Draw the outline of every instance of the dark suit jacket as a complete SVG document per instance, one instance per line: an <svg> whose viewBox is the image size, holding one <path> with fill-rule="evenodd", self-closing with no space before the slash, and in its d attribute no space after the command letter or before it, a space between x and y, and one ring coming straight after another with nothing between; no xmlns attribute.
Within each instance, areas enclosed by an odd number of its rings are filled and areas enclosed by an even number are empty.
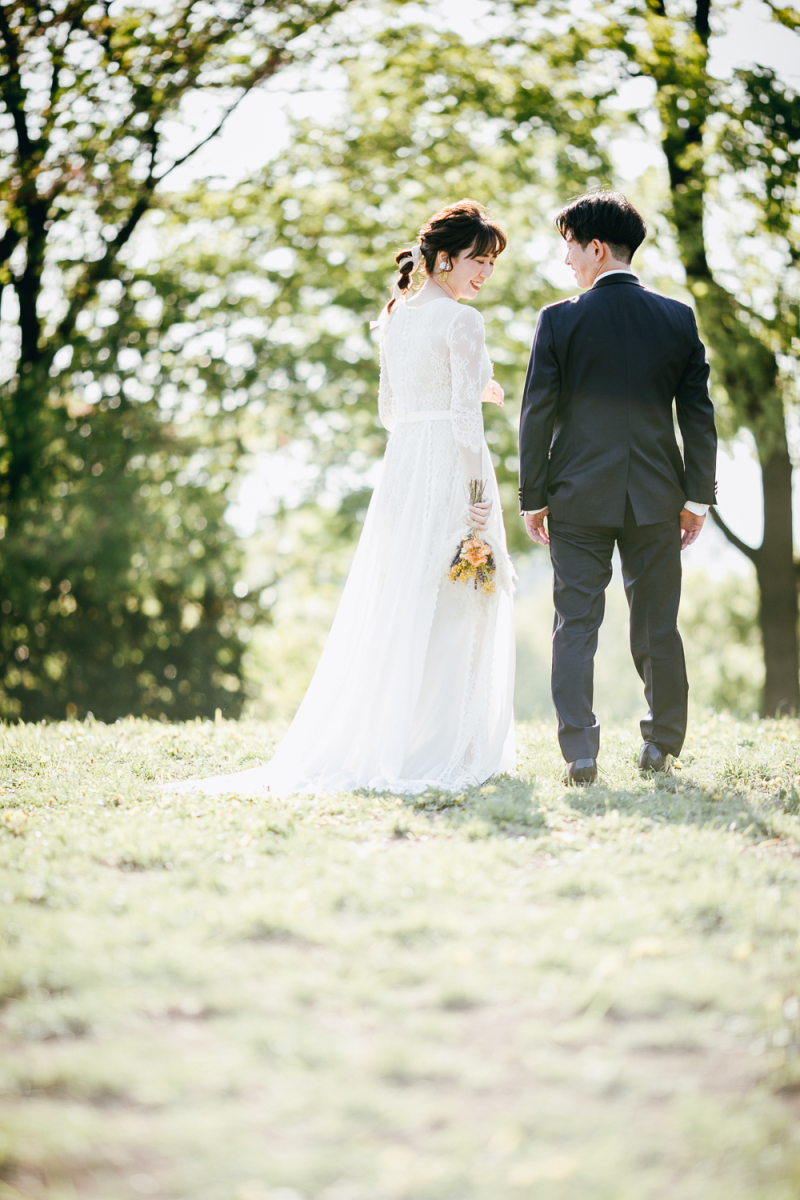
<svg viewBox="0 0 800 1200"><path fill-rule="evenodd" d="M578 525L622 527L628 495L639 526L674 519L687 500L709 504L715 501L716 430L708 386L709 369L692 308L645 289L634 275L618 274L600 277L591 291L544 308L538 320L524 391L520 430L520 508L525 511L548 507L555 520ZM673 419L673 399L683 442L683 457L676 441Z"/></svg>

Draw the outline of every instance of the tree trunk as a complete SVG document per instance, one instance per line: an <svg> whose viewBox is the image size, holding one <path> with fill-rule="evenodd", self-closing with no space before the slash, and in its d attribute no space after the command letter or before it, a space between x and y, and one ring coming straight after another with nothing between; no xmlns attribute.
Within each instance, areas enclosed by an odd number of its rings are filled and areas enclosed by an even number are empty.
<svg viewBox="0 0 800 1200"><path fill-rule="evenodd" d="M763 699L763 714L767 717L800 712L800 684L798 680L798 600L796 571L793 559L792 504L792 466L785 440L762 465L762 482L764 505L764 534L762 544L754 556L760 595L760 623L765 663L765 683Z"/></svg>
<svg viewBox="0 0 800 1200"><path fill-rule="evenodd" d="M733 545L748 556L755 566L760 595L759 616L765 664L765 682L762 706L765 717L800 711L800 659L798 643L798 597L792 526L792 466L788 451L784 409L778 384L779 371L775 353L748 329L748 322L739 316L740 302L715 281L708 263L704 229L705 197L708 181L704 170L703 138L714 85L707 73L709 0L696 0L695 35L688 34L680 63L680 85L676 87L674 48L653 72L662 122L662 144L669 171L672 217L689 288L695 296L700 328L714 352L715 374L725 389L739 424L750 429L756 440L761 463L764 506L764 536L760 548L746 546L714 511L716 522Z"/></svg>

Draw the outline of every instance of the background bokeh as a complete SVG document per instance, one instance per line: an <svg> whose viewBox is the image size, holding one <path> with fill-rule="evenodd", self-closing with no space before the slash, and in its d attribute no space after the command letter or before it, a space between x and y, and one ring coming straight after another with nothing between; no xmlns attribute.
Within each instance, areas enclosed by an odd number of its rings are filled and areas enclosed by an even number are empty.
<svg viewBox="0 0 800 1200"><path fill-rule="evenodd" d="M342 0L53 0L47 3L0 2L0 1032L0 1199L5 1200L454 1200L643 1200L782 1200L800 1195L800 1006L797 969L800 743L796 570L792 534L792 468L798 452L798 10L749 0L446 0L435 4ZM518 726L518 772L458 793L352 793L283 799L174 794L161 784L246 769L266 761L302 695L329 627L386 443L376 415L377 351L369 326L386 299L393 257L435 207L467 194L487 202L509 230L510 246L479 302L507 408L485 413L517 572L518 688ZM721 517L686 554L683 613L694 717L675 775L639 775L640 686L628 657L621 580L612 580L597 665L597 707L605 727L597 785L566 790L548 693L551 604L547 553L526 543L516 511L516 424L523 371L540 306L573 291L551 218L566 196L595 185L620 185L647 216L651 234L636 263L646 283L694 305L710 352L723 447L719 472Z"/></svg>
<svg viewBox="0 0 800 1200"><path fill-rule="evenodd" d="M796 17L766 4L656 6L454 3L284 7L253 2L215 8L207 29L196 6L89 8L69 30L59 9L21 9L0 35L18 65L0 79L0 213L4 222L0 320L0 568L0 709L6 718L145 715L172 720L214 714L288 718L301 698L333 615L386 441L376 417L376 345L368 326L384 302L394 254L434 209L465 194L485 201L508 229L511 243L480 303L506 409L486 412L487 436L501 483L509 541L518 571L519 717L548 716L551 611L547 554L526 542L516 511L516 426L522 377L539 308L574 289L551 218L565 198L589 186L621 186L647 217L651 232L635 264L647 284L695 305L709 350L721 433L718 509L729 536L711 524L685 558L684 630L694 703L744 715L797 708L796 569L792 545L792 463L797 452L798 162L800 122ZM597 665L597 707L610 718L639 713L642 692L627 655L623 596L618 575L611 586Z"/></svg>

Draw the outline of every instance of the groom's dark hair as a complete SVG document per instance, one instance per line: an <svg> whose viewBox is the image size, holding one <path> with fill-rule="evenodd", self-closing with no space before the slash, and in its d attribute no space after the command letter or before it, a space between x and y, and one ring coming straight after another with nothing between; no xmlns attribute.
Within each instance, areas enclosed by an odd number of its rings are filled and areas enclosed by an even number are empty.
<svg viewBox="0 0 800 1200"><path fill-rule="evenodd" d="M608 245L615 259L630 263L634 252L642 244L647 232L646 224L639 213L621 193L610 191L594 191L582 195L574 199L559 212L554 223L564 239L578 241L584 249L590 241L596 239Z"/></svg>

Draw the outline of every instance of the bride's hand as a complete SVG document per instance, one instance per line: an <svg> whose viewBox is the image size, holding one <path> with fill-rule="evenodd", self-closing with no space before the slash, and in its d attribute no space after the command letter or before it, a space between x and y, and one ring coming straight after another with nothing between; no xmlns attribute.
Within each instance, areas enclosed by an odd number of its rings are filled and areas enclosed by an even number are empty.
<svg viewBox="0 0 800 1200"><path fill-rule="evenodd" d="M492 506L492 501L485 501L473 506L469 506L467 510L468 520L469 525L478 531L482 531L487 528Z"/></svg>
<svg viewBox="0 0 800 1200"><path fill-rule="evenodd" d="M504 391L496 381L492 379L482 393L482 402L494 404L500 407L504 407Z"/></svg>

